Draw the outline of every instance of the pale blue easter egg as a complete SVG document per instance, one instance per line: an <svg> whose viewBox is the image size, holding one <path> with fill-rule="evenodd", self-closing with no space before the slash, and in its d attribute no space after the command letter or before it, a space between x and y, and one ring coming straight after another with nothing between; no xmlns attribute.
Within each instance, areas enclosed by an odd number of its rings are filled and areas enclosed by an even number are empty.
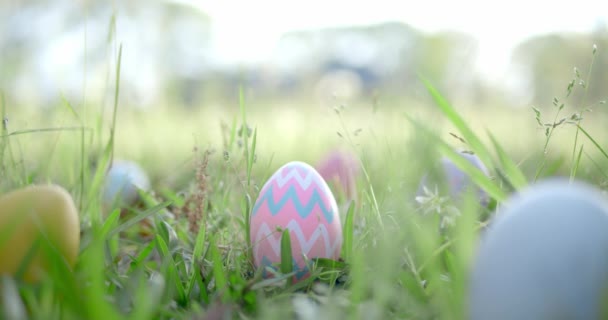
<svg viewBox="0 0 608 320"><path fill-rule="evenodd" d="M139 190L148 190L150 187L150 180L143 168L133 161L121 160L114 160L106 174L103 189L102 203L105 208L111 208L115 206L126 206L133 205L137 200L139 196Z"/></svg>
<svg viewBox="0 0 608 320"><path fill-rule="evenodd" d="M505 203L505 210L501 211L482 236L472 270L470 286L470 320L509 320L532 319L536 320L571 319L599 319L601 306L608 304L608 219L608 202L604 195L596 188L581 182L570 183L565 179L551 179L526 188Z"/></svg>

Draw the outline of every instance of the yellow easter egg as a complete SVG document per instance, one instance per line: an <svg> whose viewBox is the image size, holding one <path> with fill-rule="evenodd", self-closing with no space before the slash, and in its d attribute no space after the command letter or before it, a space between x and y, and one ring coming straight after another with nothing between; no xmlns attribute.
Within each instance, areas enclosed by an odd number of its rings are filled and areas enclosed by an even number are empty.
<svg viewBox="0 0 608 320"><path fill-rule="evenodd" d="M70 266L74 265L78 254L80 238L80 225L78 212L71 195L62 187L55 185L32 185L8 193L0 197L0 274L15 275L23 263L28 263L23 275L24 281L33 282L39 280L41 275L48 267L47 252L43 251L53 247Z"/></svg>

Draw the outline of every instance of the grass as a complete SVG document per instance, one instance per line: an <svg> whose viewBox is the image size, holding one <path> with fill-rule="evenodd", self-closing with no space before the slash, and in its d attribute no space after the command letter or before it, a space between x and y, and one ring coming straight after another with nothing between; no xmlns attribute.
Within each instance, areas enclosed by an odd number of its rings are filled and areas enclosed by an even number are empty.
<svg viewBox="0 0 608 320"><path fill-rule="evenodd" d="M78 263L71 271L51 249L52 266L46 279L34 285L5 275L0 280L0 319L291 319L297 313L301 319L410 319L465 319L468 272L480 231L493 213L478 206L471 195L463 203L441 202L435 211L457 209L460 214L453 225L439 229L440 214L421 215L413 200L420 176L439 154L450 158L493 198L495 209L514 192L548 175L566 175L604 186L608 180L608 157L601 119L606 116L601 110L591 122L570 116L560 123L559 114L569 107L557 101L552 123L542 123L543 111L535 108L538 125L548 130L538 131L532 112L504 109L454 108L428 80L422 79L433 101L409 101L424 107L411 107L405 102L394 101L389 107L361 103L333 110L312 110L302 105L258 106L239 90L237 106L211 107L188 113L174 108L159 108L144 115L119 106L120 46L117 55L114 102L111 110L84 105L77 107L66 101L43 117L2 103L2 114L11 121L4 126L0 143L2 191L6 191L30 184L50 181L63 185L74 195L80 208L82 238ZM291 159L314 163L324 150L335 145L343 145L356 152L364 169L359 181L360 201L356 204L339 198L344 235L341 261L313 259L312 278L292 284L290 237L281 237L282 263L276 278L266 279L251 264L248 217L262 184L280 166ZM137 160L150 172L154 187L139 207L102 212L100 197L105 168L117 157ZM454 152L455 147L474 151L492 171L488 178Z"/></svg>
<svg viewBox="0 0 608 320"><path fill-rule="evenodd" d="M343 254L345 263L336 270L343 277L341 281L296 288L281 280L262 280L248 262L247 245L247 227L248 213L258 188L280 163L277 159L315 158L302 151L279 155L253 157L261 144L254 147L254 137L264 136L264 130L255 129L250 139L240 149L236 142L228 145L229 161L218 152L211 154L207 170L209 185L201 190L194 178L199 161L183 169L186 182L164 183L157 178L157 186L165 188L166 202L159 194L151 195L146 209L134 209L131 218L121 219L118 211L83 225L83 240L80 258L75 271L53 275L40 285L34 286L8 280L3 286L3 297L12 301L3 303L3 311L35 318L80 319L112 319L189 318L215 313L232 313L235 317L280 318L295 308L302 313L312 310L337 317L346 312L354 317L427 318L435 316L452 319L463 313L466 285L466 271L479 227L474 208L463 210L465 214L449 235L436 233L436 221L420 218L408 204L407 195L417 183L415 175L402 169L402 163L391 163L395 158L408 159L407 150L389 150L396 156L383 161L382 157L361 154L369 179L360 180L363 201L357 210L353 205L344 219L346 238ZM84 175L49 169L33 180L42 181L45 173L66 185L76 194L85 194L83 217L102 217L98 202L100 169L86 168L94 174L83 182ZM202 192L211 209L198 208L202 223L198 230L190 230L186 217L179 215L172 221L159 213L177 209L181 190L186 190L186 195ZM487 145L480 142L478 147L499 154L499 159L490 156L492 168L501 168L507 177L525 177L496 137ZM68 145L81 138L76 130L73 137L64 131L54 151L63 161L76 163L84 158ZM481 185L503 200L509 191L498 181L480 177ZM140 222L149 217L154 217L153 239L143 238L131 230L141 228ZM372 137L370 142L359 141L361 151L384 152L378 145L394 148L399 143L380 144ZM57 139L52 134L36 132L24 135L20 143L25 145L27 139ZM439 137L427 132L447 155L449 144ZM168 165L156 175L171 174L176 165ZM311 305L293 303L303 296L316 303ZM364 232L354 233L355 225L366 223ZM522 180L507 178L511 185L522 186ZM185 162L189 156L185 154L176 163ZM238 132L236 121L229 132ZM406 145L405 135L396 141ZM379 194L375 202L372 197L372 190ZM474 175L474 171L460 163L463 168ZM229 140L236 141L238 134L234 133ZM88 192L77 191L86 185ZM401 173L390 179L391 172ZM141 163L154 165L144 159Z"/></svg>

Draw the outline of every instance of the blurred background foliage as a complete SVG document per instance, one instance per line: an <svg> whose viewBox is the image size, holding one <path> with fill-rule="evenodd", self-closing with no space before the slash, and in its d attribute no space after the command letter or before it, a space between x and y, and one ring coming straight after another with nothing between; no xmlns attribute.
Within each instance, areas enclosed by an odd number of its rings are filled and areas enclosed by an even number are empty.
<svg viewBox="0 0 608 320"><path fill-rule="evenodd" d="M453 104L476 132L492 131L526 174L536 174L535 159L549 158L545 174L567 174L577 127L565 118L583 115L585 128L600 144L604 144L606 113L599 102L606 99L608 68L608 26L600 20L591 32L542 34L529 37L513 49L504 83L479 71L480 43L470 34L453 31L426 33L403 22L390 21L374 24L292 30L281 35L266 58L236 62L234 56L246 56L265 45L245 22L231 30L244 40L232 50L218 49L217 21L190 2L159 0L99 1L31 1L4 1L0 3L0 95L6 133L13 136L19 165L44 177L73 177L72 165L80 165L82 152L92 158L101 153L113 129L114 98L118 92L115 156L139 161L150 171L153 182L173 186L190 179L194 165L192 149L217 151L212 158L224 162L222 154L233 152L228 145L230 127L248 125L257 129L257 158L263 171L294 159L315 163L327 149L346 144L354 146L382 184L387 184L382 174L392 175L400 189L405 180L412 189L427 163L418 156L432 151L421 133L407 127L404 113L421 120L457 148L469 148L438 111L418 76L423 75ZM592 159L599 153L593 146L584 149L581 175L605 182L606 170ZM78 153L73 148L81 143L79 126L86 126L86 144ZM545 135L547 128L559 122L549 146ZM401 164L390 173L383 171L385 162ZM46 136L38 133L49 127L64 129ZM247 109L247 122L241 121L241 106ZM588 107L598 110L591 116L583 110ZM565 102L565 111L554 108ZM540 113L538 122L532 107ZM568 98L568 86L574 83Z"/></svg>
<svg viewBox="0 0 608 320"><path fill-rule="evenodd" d="M214 51L212 37L213 21L208 15L182 2L133 0L116 2L100 1L40 1L3 1L0 5L0 77L7 104L44 107L54 105L62 99L106 104L114 93L113 82L118 45L123 44L121 75L121 107L150 108L165 104L186 108L200 108L211 102L220 102L233 97L242 83L259 99L287 98L292 99L306 97L323 104L330 103L336 96L344 101L364 99L371 102L377 96L403 98L420 96L424 91L416 77L420 74L431 79L446 97L476 107L504 103L514 107L549 106L554 97L563 93L574 74L573 67L583 68L588 65L593 45L602 48L608 47L608 26L600 21L592 33L549 34L532 37L519 44L512 55L511 69L514 73L512 82L502 86L490 83L473 70L476 48L475 38L456 32L424 33L402 22L389 22L372 25L295 31L284 34L276 46L272 59L261 63L229 64ZM591 103L603 99L607 88L608 59L597 59L589 77L593 85L588 89L586 100ZM247 25L242 25L242 37L256 37L247 33Z"/></svg>

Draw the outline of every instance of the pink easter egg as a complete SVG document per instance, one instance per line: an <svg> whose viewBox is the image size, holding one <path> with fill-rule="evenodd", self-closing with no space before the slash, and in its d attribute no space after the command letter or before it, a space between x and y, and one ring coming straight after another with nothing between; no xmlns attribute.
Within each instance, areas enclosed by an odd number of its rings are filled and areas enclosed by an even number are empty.
<svg viewBox="0 0 608 320"><path fill-rule="evenodd" d="M355 155L345 150L334 149L323 155L323 156L315 167L319 174L329 183L334 183L335 188L338 192L338 196L341 193L345 195L347 200L353 200L357 199L356 181L360 171L360 165Z"/></svg>
<svg viewBox="0 0 608 320"><path fill-rule="evenodd" d="M265 268L269 266L276 270L281 260L281 242L282 230L289 229L292 255L296 281L309 277L309 270L304 255L309 260L315 258L327 258L337 260L340 256L342 241L342 227L336 201L326 182L313 167L303 162L293 161L282 166L270 177L261 190L252 210L250 222L250 230L254 264L258 268ZM264 277L270 277L268 273L264 271Z"/></svg>

